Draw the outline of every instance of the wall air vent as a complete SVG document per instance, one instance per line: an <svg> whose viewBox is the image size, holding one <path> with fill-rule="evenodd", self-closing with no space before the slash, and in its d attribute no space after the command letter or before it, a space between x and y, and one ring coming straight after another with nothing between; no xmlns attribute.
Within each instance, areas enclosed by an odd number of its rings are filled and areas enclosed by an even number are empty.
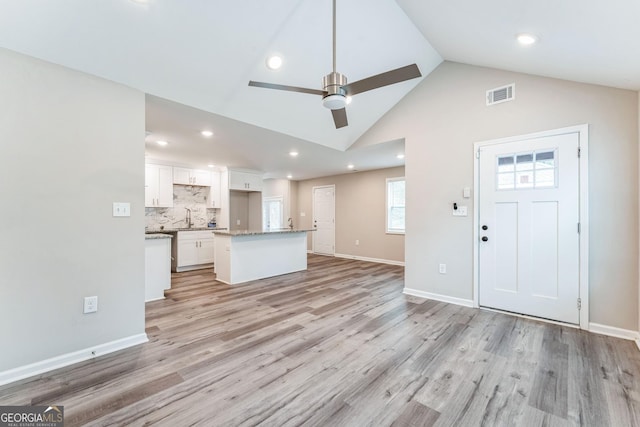
<svg viewBox="0 0 640 427"><path fill-rule="evenodd" d="M515 97L515 83L512 84L492 89L486 92L486 98L487 106L509 101L513 100Z"/></svg>

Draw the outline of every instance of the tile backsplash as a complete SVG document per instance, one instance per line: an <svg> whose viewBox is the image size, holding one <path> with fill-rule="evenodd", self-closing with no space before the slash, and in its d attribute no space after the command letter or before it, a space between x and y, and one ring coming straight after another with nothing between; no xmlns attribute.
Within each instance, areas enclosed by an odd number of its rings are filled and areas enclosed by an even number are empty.
<svg viewBox="0 0 640 427"><path fill-rule="evenodd" d="M208 222L215 219L215 209L210 209L206 208L207 197L209 197L209 187L173 185L173 198L174 206L170 208L145 208L145 225L147 230L156 230L163 226L166 228L182 228L186 227L186 208L191 209L191 220L194 227L206 227Z"/></svg>

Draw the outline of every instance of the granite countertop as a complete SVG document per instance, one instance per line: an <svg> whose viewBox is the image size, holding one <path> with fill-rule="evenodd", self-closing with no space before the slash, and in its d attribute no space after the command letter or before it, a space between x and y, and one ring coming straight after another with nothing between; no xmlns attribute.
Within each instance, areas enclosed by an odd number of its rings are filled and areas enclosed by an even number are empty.
<svg viewBox="0 0 640 427"><path fill-rule="evenodd" d="M173 236L169 234L155 233L146 233L145 235L145 239L149 240L156 239L169 239L173 238Z"/></svg>
<svg viewBox="0 0 640 427"><path fill-rule="evenodd" d="M220 230L222 229L213 230L215 234L219 235L236 236L264 235L271 234L297 233L315 231L315 229L298 229L283 228L279 229L255 230Z"/></svg>
<svg viewBox="0 0 640 427"><path fill-rule="evenodd" d="M190 228L167 228L161 229L145 230L145 233L149 234L160 233L175 233L179 231L207 231L226 230L226 228L220 228L200 227L194 227Z"/></svg>

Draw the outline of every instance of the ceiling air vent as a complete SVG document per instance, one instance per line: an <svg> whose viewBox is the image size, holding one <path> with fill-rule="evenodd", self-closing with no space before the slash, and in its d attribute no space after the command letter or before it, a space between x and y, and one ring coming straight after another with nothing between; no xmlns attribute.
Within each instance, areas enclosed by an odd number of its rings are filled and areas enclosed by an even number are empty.
<svg viewBox="0 0 640 427"><path fill-rule="evenodd" d="M505 86L489 90L486 92L487 98L486 97L487 106L513 100L515 97L515 83Z"/></svg>

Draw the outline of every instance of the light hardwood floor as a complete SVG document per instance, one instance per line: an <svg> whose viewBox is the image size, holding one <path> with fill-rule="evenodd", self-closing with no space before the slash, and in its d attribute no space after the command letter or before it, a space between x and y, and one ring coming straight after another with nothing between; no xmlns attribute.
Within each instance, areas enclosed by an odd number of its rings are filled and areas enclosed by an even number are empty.
<svg viewBox="0 0 640 427"><path fill-rule="evenodd" d="M0 388L0 405L57 404L65 405L66 426L90 425L317 426L640 426L640 353L634 343L572 329L491 312L402 295L404 269L400 267L310 255L308 271L232 286L221 284L206 270L173 275L173 286L165 300L147 304L147 331L150 343Z"/></svg>

